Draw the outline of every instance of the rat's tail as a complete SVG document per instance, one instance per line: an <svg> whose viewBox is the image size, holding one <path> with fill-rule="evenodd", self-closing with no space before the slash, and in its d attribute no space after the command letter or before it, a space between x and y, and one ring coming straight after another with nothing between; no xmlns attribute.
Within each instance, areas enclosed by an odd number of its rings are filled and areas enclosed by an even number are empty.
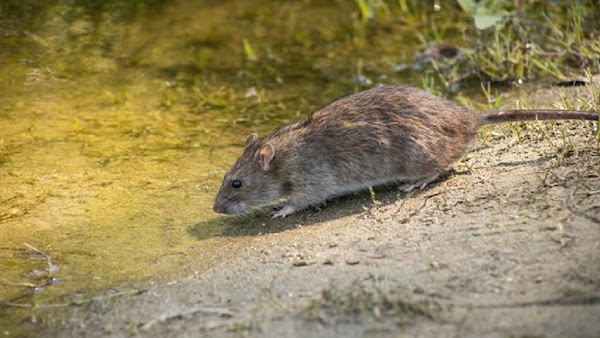
<svg viewBox="0 0 600 338"><path fill-rule="evenodd" d="M498 111L490 113L481 117L478 125L497 124L495 123L511 122L535 120L565 120L569 119L578 120L600 121L600 113L596 112L588 111L562 110L540 109L533 109L531 110L510 110Z"/></svg>

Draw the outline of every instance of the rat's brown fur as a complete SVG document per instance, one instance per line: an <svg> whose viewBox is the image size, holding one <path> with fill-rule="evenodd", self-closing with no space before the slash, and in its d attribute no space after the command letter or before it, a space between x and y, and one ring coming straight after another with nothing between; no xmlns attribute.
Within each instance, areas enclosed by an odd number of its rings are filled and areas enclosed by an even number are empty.
<svg viewBox="0 0 600 338"><path fill-rule="evenodd" d="M415 88L403 85L386 85L341 98L312 113L305 121L283 127L261 140L254 133L248 137L243 154L225 176L223 183L215 199L214 208L216 212L230 214L242 214L267 204L286 200L286 205L273 216L282 217L333 197L374 186L407 181L406 190L423 187L449 168L473 145L478 128L484 124L533 119L566 119L573 118L599 120L596 113L584 112L574 115L558 111L512 111L498 112L487 115L477 114L455 103ZM234 179L243 183L239 188L232 188Z"/></svg>

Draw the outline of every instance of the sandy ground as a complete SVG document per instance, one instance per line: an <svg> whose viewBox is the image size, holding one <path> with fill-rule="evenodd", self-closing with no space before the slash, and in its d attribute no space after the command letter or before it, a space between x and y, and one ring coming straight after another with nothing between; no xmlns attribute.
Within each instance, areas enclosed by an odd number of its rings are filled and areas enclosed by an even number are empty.
<svg viewBox="0 0 600 338"><path fill-rule="evenodd" d="M579 121L543 127L531 123L518 141L516 137L493 136L472 152L442 181L412 196L405 196L392 189L375 192L376 204L367 192L335 200L322 210L308 210L283 220L271 220L263 216L224 220L225 232L224 241L236 236L252 236L253 244L203 273L186 279L120 296L103 298L82 306L75 306L47 323L40 336L194 336L335 337L388 336L565 337L600 337L600 165L597 144L592 131ZM565 132L570 145L564 154L559 139L544 139L538 128Z"/></svg>

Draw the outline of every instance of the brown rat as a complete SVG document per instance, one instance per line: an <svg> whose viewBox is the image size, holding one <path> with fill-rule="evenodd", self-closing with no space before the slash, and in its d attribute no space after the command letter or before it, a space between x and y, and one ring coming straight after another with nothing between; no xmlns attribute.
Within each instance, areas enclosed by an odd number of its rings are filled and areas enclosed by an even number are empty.
<svg viewBox="0 0 600 338"><path fill-rule="evenodd" d="M483 116L453 102L418 89L403 85L384 85L341 98L312 113L305 121L286 126L261 139L255 134L248 135L242 155L226 174L214 202L214 212L228 214L244 214L266 205L286 201L283 207L272 216L283 217L312 205L319 204L333 197L375 186L404 182L403 190L422 189L459 160L474 144L477 131L483 125L510 121L572 119L599 120L599 114L594 112L546 110L520 110L498 111Z"/></svg>

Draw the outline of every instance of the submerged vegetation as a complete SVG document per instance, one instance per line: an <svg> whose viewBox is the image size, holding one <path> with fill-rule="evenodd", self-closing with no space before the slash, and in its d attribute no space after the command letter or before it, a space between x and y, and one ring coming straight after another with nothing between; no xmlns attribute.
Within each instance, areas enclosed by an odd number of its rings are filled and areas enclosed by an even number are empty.
<svg viewBox="0 0 600 338"><path fill-rule="evenodd" d="M169 0L117 1L51 1L47 2L6 0L0 4L1 45L5 51L4 57L25 57L29 70L28 81L43 78L73 78L81 75L118 71L125 67L159 67L164 77L185 91L201 78L235 79L245 85L276 86L300 80L323 84L332 82L345 83L344 87L368 86L376 82L414 82L415 69L437 90L454 91L474 81L517 83L545 78L566 83L579 82L585 69L594 74L600 71L600 13L594 0L533 1L491 0L478 2L466 0L436 4L411 0L391 1L377 0L333 1L325 3L310 1L273 5L265 1L253 1L223 13L220 6L204 0L200 2L174 20L193 20L204 12L224 15L237 24L229 30L211 19L196 23L199 29L193 32L174 21L153 28L144 23L150 16L156 18L171 11Z"/></svg>

